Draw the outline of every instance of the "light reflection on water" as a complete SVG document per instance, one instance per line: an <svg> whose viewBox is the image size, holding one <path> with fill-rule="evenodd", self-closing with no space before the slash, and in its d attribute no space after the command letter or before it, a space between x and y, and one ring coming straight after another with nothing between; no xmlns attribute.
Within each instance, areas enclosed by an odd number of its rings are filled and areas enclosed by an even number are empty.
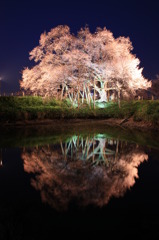
<svg viewBox="0 0 159 240"><path fill-rule="evenodd" d="M59 211L67 210L72 201L81 206L87 206L91 204L102 207L108 203L111 197L118 197L123 196L126 191L135 184L135 179L138 178L138 167L144 160L148 160L148 155L144 153L142 148L135 144L129 143L115 139L110 139L104 134L96 134L92 135L73 135L64 141L62 140L53 145L41 146L30 148L24 148L22 154L22 158L24 162L24 170L28 173L32 173L31 184L37 191L40 191L42 201Z"/></svg>

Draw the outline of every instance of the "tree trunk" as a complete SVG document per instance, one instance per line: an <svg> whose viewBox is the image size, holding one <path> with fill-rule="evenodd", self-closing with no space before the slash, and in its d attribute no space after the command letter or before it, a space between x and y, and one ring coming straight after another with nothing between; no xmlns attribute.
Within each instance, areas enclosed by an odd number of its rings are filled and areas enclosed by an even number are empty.
<svg viewBox="0 0 159 240"><path fill-rule="evenodd" d="M121 107L120 94L121 94L119 89L118 91L118 105L120 109Z"/></svg>
<svg viewBox="0 0 159 240"><path fill-rule="evenodd" d="M109 89L107 92L107 100L109 103L109 96L110 98Z"/></svg>
<svg viewBox="0 0 159 240"><path fill-rule="evenodd" d="M78 110L79 108L79 85L78 88L78 96L77 94L78 102Z"/></svg>
<svg viewBox="0 0 159 240"><path fill-rule="evenodd" d="M99 87L95 86L96 91L99 93L100 100L99 98L98 102L107 102L107 97L105 89L100 89Z"/></svg>
<svg viewBox="0 0 159 240"><path fill-rule="evenodd" d="M61 102L63 98L63 95L64 87L62 85L61 97Z"/></svg>
<svg viewBox="0 0 159 240"><path fill-rule="evenodd" d="M106 92L103 88L102 91L101 89L99 93L100 97L100 100L98 101L103 102L107 102L107 99Z"/></svg>
<svg viewBox="0 0 159 240"><path fill-rule="evenodd" d="M83 83L83 87L82 100L82 105L84 102L84 85Z"/></svg>

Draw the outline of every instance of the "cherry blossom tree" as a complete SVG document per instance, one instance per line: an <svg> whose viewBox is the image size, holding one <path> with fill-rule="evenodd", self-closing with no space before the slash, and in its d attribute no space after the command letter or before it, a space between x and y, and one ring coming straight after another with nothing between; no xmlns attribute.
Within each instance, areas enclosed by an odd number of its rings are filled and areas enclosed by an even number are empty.
<svg viewBox="0 0 159 240"><path fill-rule="evenodd" d="M21 88L43 96L53 96L61 99L65 96L70 98L71 102L79 107L80 103L86 99L87 103L95 102L107 102L110 98L110 92L117 96L119 103L121 95L127 98L130 94L134 96L136 89L146 89L151 86L151 82L144 78L142 74L143 69L139 67L140 61L132 52L133 48L129 38L121 37L115 39L112 33L105 28L102 29L98 28L95 33L91 33L88 27L81 29L76 36L70 33L70 30L68 26L59 26L46 33L42 34L40 38L39 45L30 52L30 60L35 60L35 66L30 69L27 68L22 71L22 79L20 83ZM97 94L98 99L95 98Z"/></svg>

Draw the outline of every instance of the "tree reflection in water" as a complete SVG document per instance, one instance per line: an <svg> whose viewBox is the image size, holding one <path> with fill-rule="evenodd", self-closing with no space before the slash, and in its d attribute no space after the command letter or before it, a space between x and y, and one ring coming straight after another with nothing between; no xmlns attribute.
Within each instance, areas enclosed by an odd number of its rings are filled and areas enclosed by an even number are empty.
<svg viewBox="0 0 159 240"><path fill-rule="evenodd" d="M71 202L74 201L77 205L84 206L91 204L101 206L107 204L111 197L118 197L123 196L126 190L133 186L138 175L138 170L137 168L143 161L148 159L148 155L144 153L140 146L133 144L129 144L126 142L110 139L103 135L99 135L92 136L73 136L64 142L61 142L57 144L29 149L23 149L22 158L24 161L24 170L29 173L33 173L34 175L31 180L31 185L37 190L41 192L42 201L47 203L57 210L66 210Z"/></svg>

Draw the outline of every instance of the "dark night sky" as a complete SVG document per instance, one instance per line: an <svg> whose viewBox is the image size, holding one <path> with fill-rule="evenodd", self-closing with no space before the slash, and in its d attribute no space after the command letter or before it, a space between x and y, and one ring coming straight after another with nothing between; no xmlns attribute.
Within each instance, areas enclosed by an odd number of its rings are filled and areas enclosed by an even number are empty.
<svg viewBox="0 0 159 240"><path fill-rule="evenodd" d="M21 77L21 71L23 68L32 64L28 59L29 53L34 47L38 45L39 38L41 33L62 24L70 26L72 32L75 32L87 24L93 32L98 26L103 27L105 26L112 31L115 37L122 36L129 36L134 46L134 52L141 61L141 67L144 67L144 76L150 79L155 78L155 74L159 74L159 4L157 0L145 1L139 0L130 1L132 0L122 1L118 0L101 1L103 0L89 1L77 0L71 1L67 0L63 1L45 0L41 1L33 0L0 0L0 74L3 79L2 91L8 91L10 92L19 90L19 81Z"/></svg>

